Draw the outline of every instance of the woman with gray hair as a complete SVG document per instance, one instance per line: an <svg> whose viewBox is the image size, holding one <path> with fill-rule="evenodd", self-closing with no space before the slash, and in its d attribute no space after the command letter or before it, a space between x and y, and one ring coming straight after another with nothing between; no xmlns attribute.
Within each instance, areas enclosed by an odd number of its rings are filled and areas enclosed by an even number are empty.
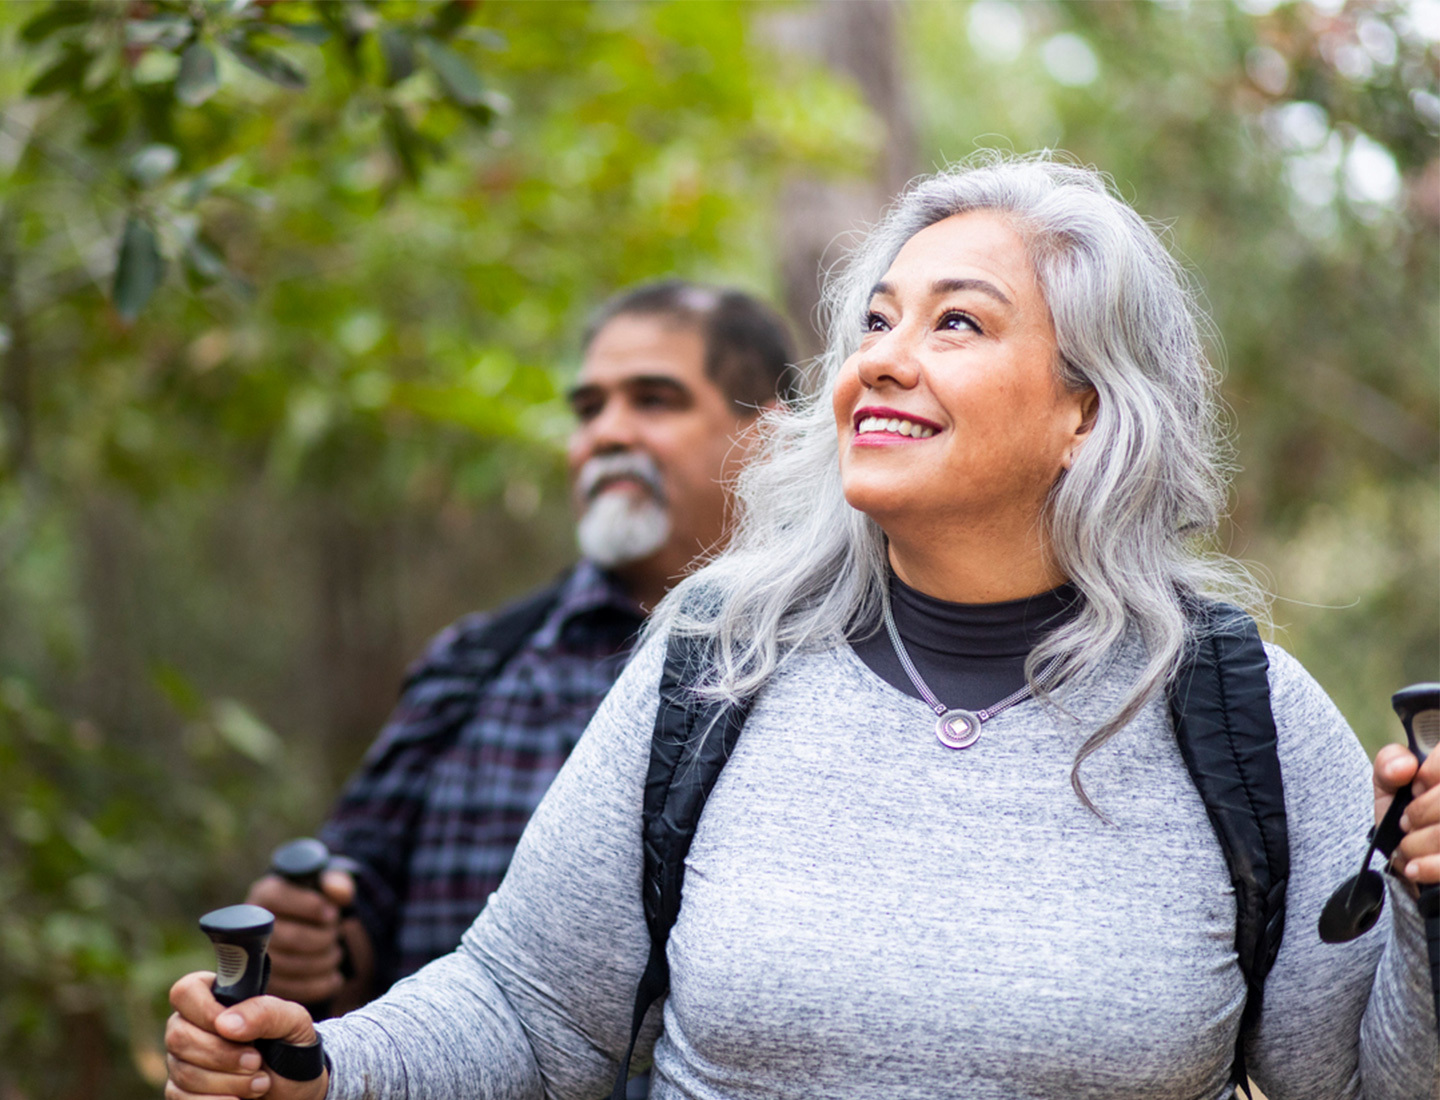
<svg viewBox="0 0 1440 1100"><path fill-rule="evenodd" d="M639 819L667 641L694 635L710 648L693 691L750 707L744 730L708 800L685 865L685 901L668 943L669 994L641 1031L639 1058L654 1057L653 1097L1219 1098L1227 1095L1247 994L1235 951L1236 903L1227 863L1179 749L1164 695L1203 628L1192 609L1213 598L1258 602L1243 569L1196 544L1216 528L1227 486L1211 368L1205 363L1194 296L1153 232L1090 171L1046 160L991 157L923 181L906 193L829 288L830 341L812 398L771 419L764 456L743 475L741 529L727 552L674 591L652 619L649 639L609 696L527 831L510 872L459 948L363 1010L320 1026L330 1064L317 1080L300 1084L259 1071L256 1037L312 1043L315 1031L301 1008L265 997L223 1010L200 973L173 987L168 1097L587 1097L604 1093L627 1047L631 997L646 961ZM1385 915L1371 932L1344 946L1322 946L1314 930L1323 900L1359 859L1373 815L1417 775L1415 758L1393 746L1371 767L1340 714L1292 657L1265 647L1290 839L1289 918L1260 1013L1241 1037L1250 1072L1272 1100L1408 1100L1438 1094L1440 1075L1416 885L1440 881L1440 753L1421 768Z"/></svg>

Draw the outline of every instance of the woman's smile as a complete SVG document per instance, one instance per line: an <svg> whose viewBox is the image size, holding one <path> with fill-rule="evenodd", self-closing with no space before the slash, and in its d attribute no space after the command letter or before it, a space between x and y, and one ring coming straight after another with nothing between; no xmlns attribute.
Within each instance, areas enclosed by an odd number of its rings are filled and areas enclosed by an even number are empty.
<svg viewBox="0 0 1440 1100"><path fill-rule="evenodd" d="M943 427L928 419L884 406L865 406L858 410L854 416L855 446L876 446L919 441L934 437Z"/></svg>

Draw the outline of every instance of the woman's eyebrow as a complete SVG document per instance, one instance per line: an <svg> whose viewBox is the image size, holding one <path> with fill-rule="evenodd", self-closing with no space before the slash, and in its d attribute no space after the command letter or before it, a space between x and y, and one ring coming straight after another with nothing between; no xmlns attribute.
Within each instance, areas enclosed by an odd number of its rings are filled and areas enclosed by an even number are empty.
<svg viewBox="0 0 1440 1100"><path fill-rule="evenodd" d="M994 298L1003 304L1008 306L1012 304L1007 295L992 283L982 279L970 278L939 279L932 284L932 293L937 295L963 291L978 291Z"/></svg>
<svg viewBox="0 0 1440 1100"><path fill-rule="evenodd" d="M936 295L965 291L976 291L987 294L1007 306L1012 304L1008 296L995 285L983 279L969 278L947 278L935 281L931 286L931 294ZM871 298L882 295L891 297L895 296L894 286L882 280L873 286L870 293Z"/></svg>

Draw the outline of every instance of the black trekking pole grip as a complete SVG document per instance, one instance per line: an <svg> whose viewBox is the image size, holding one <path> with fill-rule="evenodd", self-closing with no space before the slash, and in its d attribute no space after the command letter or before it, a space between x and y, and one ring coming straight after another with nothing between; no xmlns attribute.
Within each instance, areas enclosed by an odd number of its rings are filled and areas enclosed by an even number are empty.
<svg viewBox="0 0 1440 1100"><path fill-rule="evenodd" d="M322 890L320 876L330 862L329 848L320 840L308 837L301 837L283 843L273 851L269 870L295 885L318 892Z"/></svg>
<svg viewBox="0 0 1440 1100"><path fill-rule="evenodd" d="M1431 682L1411 685L1396 692L1392 697L1392 705L1405 728L1410 749L1422 763L1433 752L1440 748L1440 683ZM1419 908L1425 922L1432 994L1436 1013L1437 1033L1440 1033L1440 884L1426 884L1420 888Z"/></svg>
<svg viewBox="0 0 1440 1100"><path fill-rule="evenodd" d="M315 838L303 837L284 842L271 855L270 871L296 886L322 894L321 874L331 863L331 853L323 842ZM305 1005L314 1020L328 1019L333 1015L333 998ZM354 976L354 966L347 943L342 935L338 941L342 953L340 967L341 976L347 979Z"/></svg>
<svg viewBox="0 0 1440 1100"><path fill-rule="evenodd" d="M269 976L269 959L266 950L276 920L270 911L255 905L234 905L209 912L200 918L199 925L212 942L216 952L217 966L212 992L218 1002L230 1008L247 999L264 994ZM277 1039L262 1038L252 1042L271 1072L290 1080L309 1081L319 1077L325 1068L323 1051L317 1036L317 1042L309 1046L296 1045Z"/></svg>

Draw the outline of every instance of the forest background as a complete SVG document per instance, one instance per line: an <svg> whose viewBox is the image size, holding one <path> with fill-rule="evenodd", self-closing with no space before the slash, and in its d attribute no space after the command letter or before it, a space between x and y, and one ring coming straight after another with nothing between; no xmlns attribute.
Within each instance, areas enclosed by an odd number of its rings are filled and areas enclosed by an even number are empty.
<svg viewBox="0 0 1440 1100"><path fill-rule="evenodd" d="M392 704L403 667L433 630L548 578L573 555L560 448L568 426L562 394L587 309L623 285L666 274L742 284L783 303L810 355L818 272L909 178L986 147L1062 149L1111 173L1121 193L1163 224L1208 296L1241 468L1223 547L1255 565L1274 588L1276 632L1328 689L1372 751L1399 733L1387 695L1440 669L1440 296L1440 2L1205 2L613 3L23 1L0 4L0 962L0 1099L154 1096L164 1073L159 1040L169 982L210 959L194 918L238 898L281 838L311 831Z"/></svg>

